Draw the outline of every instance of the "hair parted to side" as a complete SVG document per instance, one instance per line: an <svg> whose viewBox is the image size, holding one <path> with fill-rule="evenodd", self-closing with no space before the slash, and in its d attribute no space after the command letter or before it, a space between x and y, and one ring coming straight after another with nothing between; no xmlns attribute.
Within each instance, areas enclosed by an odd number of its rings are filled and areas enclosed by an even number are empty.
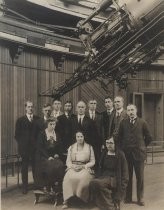
<svg viewBox="0 0 164 210"><path fill-rule="evenodd" d="M25 107L26 107L28 103L32 103L32 104L34 103L30 100L26 100L28 101L25 101Z"/></svg>
<svg viewBox="0 0 164 210"><path fill-rule="evenodd" d="M68 103L72 105L73 105L72 101L70 100L68 100L64 102L64 105Z"/></svg>
<svg viewBox="0 0 164 210"><path fill-rule="evenodd" d="M109 99L112 101L113 101L113 100L112 96L108 95L104 98L104 100Z"/></svg>
<svg viewBox="0 0 164 210"><path fill-rule="evenodd" d="M49 103L45 103L43 106L43 108L47 108L48 107L52 105Z"/></svg>

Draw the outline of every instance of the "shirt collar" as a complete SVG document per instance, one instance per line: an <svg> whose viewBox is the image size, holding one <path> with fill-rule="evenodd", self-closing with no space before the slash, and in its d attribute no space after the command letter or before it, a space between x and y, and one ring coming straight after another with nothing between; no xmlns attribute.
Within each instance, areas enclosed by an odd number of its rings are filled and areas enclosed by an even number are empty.
<svg viewBox="0 0 164 210"><path fill-rule="evenodd" d="M89 114L92 114L90 115L95 114L95 110L93 111L89 110Z"/></svg>
<svg viewBox="0 0 164 210"><path fill-rule="evenodd" d="M123 108L120 109L115 111L120 114L119 115L122 113L123 109Z"/></svg>
<svg viewBox="0 0 164 210"><path fill-rule="evenodd" d="M107 109L107 113L113 113L111 112L115 109L111 108L113 109L108 110L110 109Z"/></svg>
<svg viewBox="0 0 164 210"><path fill-rule="evenodd" d="M44 120L47 121L47 119L44 115Z"/></svg>
<svg viewBox="0 0 164 210"><path fill-rule="evenodd" d="M83 119L85 115L78 115L78 121L80 118Z"/></svg>

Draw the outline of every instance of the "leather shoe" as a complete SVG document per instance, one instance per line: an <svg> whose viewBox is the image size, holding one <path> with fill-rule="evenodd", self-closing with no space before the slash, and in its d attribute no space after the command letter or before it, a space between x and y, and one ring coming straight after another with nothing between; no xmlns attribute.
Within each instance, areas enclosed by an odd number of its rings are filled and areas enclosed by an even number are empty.
<svg viewBox="0 0 164 210"><path fill-rule="evenodd" d="M27 194L28 191L27 188L23 188L22 190L22 194Z"/></svg>
<svg viewBox="0 0 164 210"><path fill-rule="evenodd" d="M139 201L136 203L140 206L145 206L145 205L144 201Z"/></svg>
<svg viewBox="0 0 164 210"><path fill-rule="evenodd" d="M133 203L132 202L132 200L126 199L125 199L124 203L127 204Z"/></svg>

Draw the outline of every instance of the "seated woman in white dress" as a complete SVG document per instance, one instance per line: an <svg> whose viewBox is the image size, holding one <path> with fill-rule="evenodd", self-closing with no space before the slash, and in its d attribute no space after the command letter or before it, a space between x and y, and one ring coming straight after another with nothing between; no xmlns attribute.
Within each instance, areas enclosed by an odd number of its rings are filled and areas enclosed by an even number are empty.
<svg viewBox="0 0 164 210"><path fill-rule="evenodd" d="M95 158L92 146L88 144L85 142L83 133L81 131L77 131L79 132L76 132L76 143L69 147L68 152L66 163L67 167L66 173L63 182L63 199L64 197L63 209L68 208L68 199L74 196L78 197L79 198L85 202L87 202L89 198L89 184L90 182L94 177L92 168L95 164Z"/></svg>

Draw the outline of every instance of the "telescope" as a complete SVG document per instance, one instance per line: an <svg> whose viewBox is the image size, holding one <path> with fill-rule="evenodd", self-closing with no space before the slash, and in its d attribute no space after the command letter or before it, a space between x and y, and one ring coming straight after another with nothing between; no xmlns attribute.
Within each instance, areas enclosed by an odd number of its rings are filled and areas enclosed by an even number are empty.
<svg viewBox="0 0 164 210"><path fill-rule="evenodd" d="M74 88L82 84L97 78L108 78L112 81L116 81L124 89L123 81L128 77L126 75L135 71L145 65L149 65L153 62L163 53L164 30L164 17L163 19L164 4L163 0L110 0L105 0L94 10L92 14L85 19L80 21L77 25L78 29L78 35L85 48L87 55L71 77L65 81L63 85L53 89L50 96L57 99ZM110 8L109 16L99 25L95 28L93 28L90 22L93 18L101 12L105 11Z"/></svg>

